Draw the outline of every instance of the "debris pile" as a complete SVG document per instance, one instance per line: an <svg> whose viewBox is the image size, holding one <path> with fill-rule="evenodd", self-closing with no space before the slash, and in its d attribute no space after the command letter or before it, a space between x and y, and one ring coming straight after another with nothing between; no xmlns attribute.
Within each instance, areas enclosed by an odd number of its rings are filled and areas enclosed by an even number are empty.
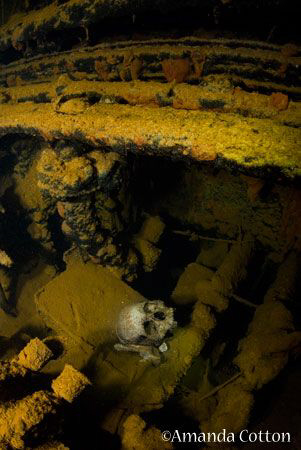
<svg viewBox="0 0 301 450"><path fill-rule="evenodd" d="M22 449L28 446L32 440L34 441L38 439L45 442L47 434L45 431L45 424L47 424L47 418L51 417L55 414L61 415L60 409L63 407L63 399L71 403L83 390L90 382L86 377L69 365L66 365L62 373L56 379L52 381L52 391L43 389L34 391L30 394L16 400L9 400L9 394L14 399L14 391L10 386L12 379L15 383L26 376L28 384L36 384L35 375L48 361L53 355L50 349L41 341L37 337L28 343L27 345L13 361L2 361L0 367L0 377L1 389L6 389L6 401L0 403L0 444L3 448Z"/></svg>

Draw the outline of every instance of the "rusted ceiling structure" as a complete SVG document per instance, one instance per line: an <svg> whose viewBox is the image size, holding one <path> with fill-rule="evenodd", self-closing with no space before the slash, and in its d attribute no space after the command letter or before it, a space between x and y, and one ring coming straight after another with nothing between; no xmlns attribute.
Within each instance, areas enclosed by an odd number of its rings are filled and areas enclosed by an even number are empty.
<svg viewBox="0 0 301 450"><path fill-rule="evenodd" d="M127 14L135 20L136 14L174 14L184 2L160 1L96 0L92 1L69 0L56 2L44 2L44 7L24 13L14 14L0 30L1 67L0 76L0 136L19 133L41 137L50 143L60 139L73 139L96 147L105 147L121 153L132 152L168 157L207 161L218 166L235 167L247 173L274 173L279 177L299 178L301 172L301 102L301 51L298 46L290 43L279 45L248 39L204 36L176 37L136 36L130 40L113 38L91 46L91 30L106 24L109 19L115 27L117 36L120 18ZM69 48L59 51L58 40L69 31L84 30L83 36L76 45L72 42ZM208 2L189 1L187 7Z"/></svg>

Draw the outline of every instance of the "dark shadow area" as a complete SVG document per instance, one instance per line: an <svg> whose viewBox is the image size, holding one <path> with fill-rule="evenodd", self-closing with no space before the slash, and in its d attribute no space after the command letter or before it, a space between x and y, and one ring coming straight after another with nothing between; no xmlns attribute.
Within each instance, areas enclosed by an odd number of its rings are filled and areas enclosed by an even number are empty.
<svg viewBox="0 0 301 450"><path fill-rule="evenodd" d="M145 2L129 2L127 10L123 8L118 12L113 9L104 20L88 15L89 19L78 16L75 8L73 18L66 28L58 29L44 28L38 35L33 37L29 31L27 41L23 45L22 50L9 49L2 53L1 61L3 65L18 60L23 56L30 57L39 54L70 50L82 46L93 46L101 42L144 39L163 37L178 38L186 36L197 36L214 38L225 37L233 39L260 40L271 43L284 44L291 42L300 43L298 4L295 0L274 2L270 0L260 1L225 2L208 0L203 2L189 2L188 6L181 1L175 1L172 6L163 0L161 5L149 5ZM18 3L14 8L5 6L3 18L7 19L9 15L18 11ZM26 11L35 8L41 8L45 6L43 2L33 5L27 4ZM64 4L65 0L60 0L57 4Z"/></svg>
<svg viewBox="0 0 301 450"><path fill-rule="evenodd" d="M275 380L273 380L263 387L256 395L256 401L253 409L251 415L249 428L256 432L260 430L267 430L272 433L275 432L289 432L291 436L291 443L278 443L266 444L271 448L276 450L284 448L293 449L299 448L301 436L301 409L300 405L301 391L300 383L301 371L301 364L300 359L295 361L291 361ZM253 444L246 444L241 447L252 450Z"/></svg>

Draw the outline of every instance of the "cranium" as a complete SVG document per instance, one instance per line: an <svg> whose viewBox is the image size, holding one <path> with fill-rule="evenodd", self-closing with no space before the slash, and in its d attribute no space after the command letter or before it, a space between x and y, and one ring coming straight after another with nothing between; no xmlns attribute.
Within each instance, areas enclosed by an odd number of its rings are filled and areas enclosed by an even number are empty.
<svg viewBox="0 0 301 450"><path fill-rule="evenodd" d="M152 301L146 301L137 303L127 306L121 310L118 318L117 329L117 335L120 341L124 344L136 344L148 346L152 345L157 347L160 346L168 331L171 331L176 325L173 316L173 308L169 308L164 305L163 301L157 300Z"/></svg>

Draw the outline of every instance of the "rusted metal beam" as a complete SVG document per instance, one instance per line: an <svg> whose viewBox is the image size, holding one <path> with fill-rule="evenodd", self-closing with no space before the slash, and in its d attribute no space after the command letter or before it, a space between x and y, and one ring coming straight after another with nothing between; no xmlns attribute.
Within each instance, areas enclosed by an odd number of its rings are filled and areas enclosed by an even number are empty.
<svg viewBox="0 0 301 450"><path fill-rule="evenodd" d="M284 46L277 46L260 42L223 39L203 39L192 37L179 39L162 39L143 41L117 42L98 45L94 47L85 47L64 52L54 53L50 55L41 55L31 58L23 59L1 67L0 84L4 87L52 80L62 74L68 74L74 79L87 79L97 81L132 81L138 79L144 81L157 81L166 83L174 80L191 84L206 84L207 77L214 76L225 77L224 84L230 80L234 86L269 94L276 91L289 95L291 99L301 99L301 51L298 47L290 45ZM219 86L221 90L226 86Z"/></svg>
<svg viewBox="0 0 301 450"><path fill-rule="evenodd" d="M270 118L276 123L292 127L301 127L301 103L288 100L286 94L276 93L269 95L254 93L250 93L237 88L233 88L230 83L227 89L219 89L218 81L223 82L217 77L214 91L210 86L193 86L186 84L180 84L173 87L168 84L164 84L157 82L151 82L135 81L134 83L120 82L115 83L83 80L79 81L74 81L65 75L52 83L43 83L17 86L9 88L0 88L0 103L5 104L32 102L37 103L53 103L56 111L63 113L68 101L74 99L82 100L83 105L99 103L137 105L159 107L171 107L175 109L211 111L236 114L239 116L265 119Z"/></svg>
<svg viewBox="0 0 301 450"><path fill-rule="evenodd" d="M293 178L301 176L301 129L283 126L275 123L270 119L260 119L239 117L235 115L202 111L188 111L169 108L158 108L111 104L78 104L69 99L69 105L65 107L65 113L56 111L53 104L22 103L18 104L2 104L0 114L0 135L11 133L24 133L41 136L47 141L67 138L85 142L97 147L107 147L120 153L133 152L173 158L186 158L198 161L224 161L244 168L250 171L255 170L274 169L280 174Z"/></svg>

